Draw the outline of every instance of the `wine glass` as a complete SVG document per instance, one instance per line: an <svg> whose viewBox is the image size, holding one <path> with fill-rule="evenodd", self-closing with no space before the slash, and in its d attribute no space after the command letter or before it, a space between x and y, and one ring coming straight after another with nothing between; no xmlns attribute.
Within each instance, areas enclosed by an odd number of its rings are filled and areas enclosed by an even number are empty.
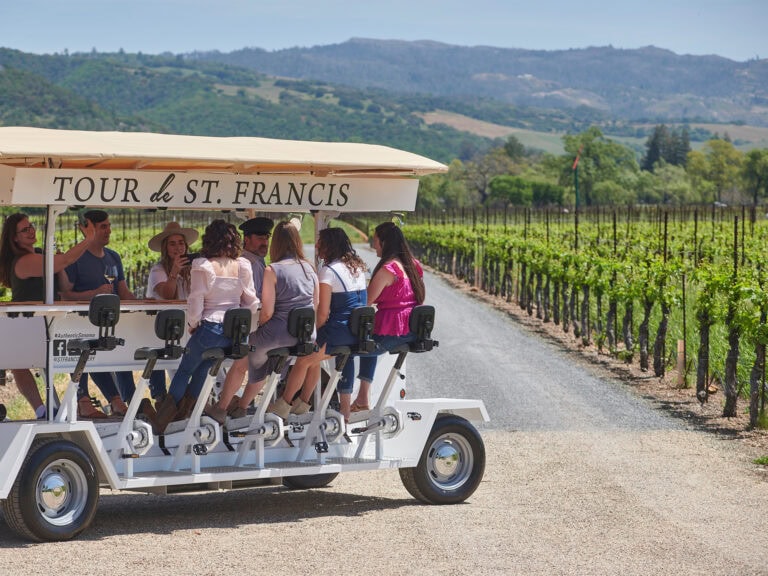
<svg viewBox="0 0 768 576"><path fill-rule="evenodd" d="M109 264L105 265L104 272L104 277L113 288L113 284L116 279L118 274L117 270L117 266Z"/></svg>

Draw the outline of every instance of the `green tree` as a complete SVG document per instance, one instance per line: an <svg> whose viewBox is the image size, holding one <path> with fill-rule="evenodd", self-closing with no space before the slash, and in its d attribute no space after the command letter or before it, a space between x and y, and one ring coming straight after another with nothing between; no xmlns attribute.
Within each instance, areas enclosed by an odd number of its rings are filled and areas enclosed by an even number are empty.
<svg viewBox="0 0 768 576"><path fill-rule="evenodd" d="M599 128L593 126L583 133L576 135L567 135L563 138L566 155L561 158L560 184L565 186L574 185L573 167L575 158L579 155L578 174L578 183L581 202L585 205L598 204L594 189L598 183L611 181L617 183L627 180L639 170L634 151L604 136ZM604 192L609 189L604 187L601 192L600 201L610 203L611 199L605 197Z"/></svg>
<svg viewBox="0 0 768 576"><path fill-rule="evenodd" d="M721 139L713 139L704 144L704 148L709 167L708 176L714 187L717 201L722 201L723 193L735 189L741 172L742 154L729 140Z"/></svg>
<svg viewBox="0 0 768 576"><path fill-rule="evenodd" d="M489 200L500 200L506 203L521 206L530 206L532 201L532 190L530 182L518 176L504 175L493 177L489 185L490 193Z"/></svg>
<svg viewBox="0 0 768 576"><path fill-rule="evenodd" d="M477 193L480 203L484 204L488 198L490 191L489 185L492 179L497 176L511 173L514 169L514 163L503 148L494 148L488 153L464 164L464 179L468 187Z"/></svg>
<svg viewBox="0 0 768 576"><path fill-rule="evenodd" d="M516 136L510 135L507 139L504 145L504 149L507 155L513 160L518 161L525 157L526 152L525 147Z"/></svg>
<svg viewBox="0 0 768 576"><path fill-rule="evenodd" d="M742 178L745 188L751 193L754 205L758 204L758 198L768 196L768 149L753 149L746 153L742 167Z"/></svg>

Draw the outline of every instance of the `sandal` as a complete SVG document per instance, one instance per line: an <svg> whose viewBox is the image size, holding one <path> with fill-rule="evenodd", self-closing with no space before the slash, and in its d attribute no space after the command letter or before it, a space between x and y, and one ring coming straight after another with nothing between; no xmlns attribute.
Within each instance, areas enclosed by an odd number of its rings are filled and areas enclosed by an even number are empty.
<svg viewBox="0 0 768 576"><path fill-rule="evenodd" d="M79 418L86 419L103 419L108 417L100 408L100 402L95 397L83 396L78 401L77 413Z"/></svg>
<svg viewBox="0 0 768 576"><path fill-rule="evenodd" d="M368 411L370 410L370 406L366 404L367 405L363 405L356 403L358 402L353 402L350 407L350 412L357 412Z"/></svg>

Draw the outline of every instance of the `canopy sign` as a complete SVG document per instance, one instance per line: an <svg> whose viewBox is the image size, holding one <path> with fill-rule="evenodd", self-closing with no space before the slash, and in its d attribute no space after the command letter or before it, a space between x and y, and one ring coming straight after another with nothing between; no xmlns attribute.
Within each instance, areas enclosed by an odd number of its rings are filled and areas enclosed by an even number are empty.
<svg viewBox="0 0 768 576"><path fill-rule="evenodd" d="M329 210L343 212L367 211L414 210L418 185L417 178L388 177L370 178L350 176L318 177L308 175L244 174L205 172L23 168L0 166L0 204L24 206L47 205L82 205L120 208L229 209L253 209L267 211Z"/></svg>

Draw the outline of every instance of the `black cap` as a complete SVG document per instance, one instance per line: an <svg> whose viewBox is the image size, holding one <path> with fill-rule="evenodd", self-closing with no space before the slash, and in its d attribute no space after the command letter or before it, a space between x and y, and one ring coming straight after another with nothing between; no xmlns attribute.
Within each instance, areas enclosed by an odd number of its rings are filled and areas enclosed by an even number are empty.
<svg viewBox="0 0 768 576"><path fill-rule="evenodd" d="M102 222L108 219L108 213L102 210L94 209L93 210L89 210L83 213L83 217L88 220L89 220L95 224Z"/></svg>
<svg viewBox="0 0 768 576"><path fill-rule="evenodd" d="M274 225L273 220L265 217L255 217L244 222L238 227L242 230L244 235L254 234L259 235L269 235Z"/></svg>

